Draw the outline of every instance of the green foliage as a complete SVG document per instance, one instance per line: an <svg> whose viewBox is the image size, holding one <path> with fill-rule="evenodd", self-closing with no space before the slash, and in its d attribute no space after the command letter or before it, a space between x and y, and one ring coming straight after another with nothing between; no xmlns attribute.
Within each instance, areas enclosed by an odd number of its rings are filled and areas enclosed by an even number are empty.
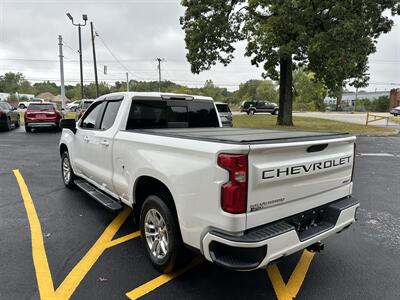
<svg viewBox="0 0 400 300"><path fill-rule="evenodd" d="M25 78L22 73L16 73L8 72L1 76L0 77L0 92L13 93L19 92L20 93L30 93L32 88L30 84Z"/></svg>
<svg viewBox="0 0 400 300"><path fill-rule="evenodd" d="M301 68L294 72L293 80L294 96L294 109L302 111L323 111L325 108L324 99L327 94L327 90L322 83L315 79L314 73L306 72Z"/></svg>
<svg viewBox="0 0 400 300"><path fill-rule="evenodd" d="M239 90L234 93L236 100L235 102L239 103L245 100L267 100L275 103L278 99L278 93L274 84L271 80L250 80L246 82L239 85Z"/></svg>
<svg viewBox="0 0 400 300"><path fill-rule="evenodd" d="M365 99L360 99L356 101L355 106L355 110L357 111L382 112L388 112L389 110L389 98L386 96L382 96L377 99L373 100Z"/></svg>
<svg viewBox="0 0 400 300"><path fill-rule="evenodd" d="M34 83L33 86L35 95L46 92L50 92L51 94L56 95L60 93L60 88L53 82L48 81L44 81L39 83Z"/></svg>
<svg viewBox="0 0 400 300"><path fill-rule="evenodd" d="M246 55L252 57L252 65L263 65L265 72L264 76L280 80L280 109L278 121L281 125L291 125L292 92L292 63L295 67L306 65L310 71L314 72L317 79L322 82L332 91L341 90L344 80L351 79L350 83L358 87L364 86L369 79L367 73L368 69L367 62L368 55L376 51L375 43L380 34L389 32L394 23L383 12L390 8L393 14L400 12L399 0L364 0L346 1L324 0L320 1L298 0L196 0L182 0L182 4L186 9L185 14L181 19L181 24L185 34L185 40L188 51L187 58L191 65L192 72L197 73L209 69L217 62L227 65L233 58L234 42L247 39L247 48ZM276 70L280 64L280 75Z"/></svg>

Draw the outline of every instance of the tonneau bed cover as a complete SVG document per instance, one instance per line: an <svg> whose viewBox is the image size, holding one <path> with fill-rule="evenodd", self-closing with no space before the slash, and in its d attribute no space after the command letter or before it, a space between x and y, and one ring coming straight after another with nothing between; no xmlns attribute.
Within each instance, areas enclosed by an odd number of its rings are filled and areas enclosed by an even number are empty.
<svg viewBox="0 0 400 300"><path fill-rule="evenodd" d="M182 128L166 129L150 129L128 130L139 133L159 135L180 138L202 140L212 142L238 144L251 144L280 143L302 141L311 141L344 137L349 137L348 133L311 132L300 131L280 130L253 129L239 128Z"/></svg>

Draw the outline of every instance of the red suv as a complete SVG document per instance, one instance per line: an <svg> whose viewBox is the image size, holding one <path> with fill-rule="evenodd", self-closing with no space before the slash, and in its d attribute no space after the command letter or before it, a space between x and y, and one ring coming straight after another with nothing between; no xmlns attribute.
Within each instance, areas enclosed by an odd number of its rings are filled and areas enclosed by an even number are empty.
<svg viewBox="0 0 400 300"><path fill-rule="evenodd" d="M31 132L33 128L53 128L58 131L60 130L59 123L62 118L62 114L57 108L57 106L53 103L44 102L42 103L30 103L25 113L24 119L25 123L25 128L26 132Z"/></svg>

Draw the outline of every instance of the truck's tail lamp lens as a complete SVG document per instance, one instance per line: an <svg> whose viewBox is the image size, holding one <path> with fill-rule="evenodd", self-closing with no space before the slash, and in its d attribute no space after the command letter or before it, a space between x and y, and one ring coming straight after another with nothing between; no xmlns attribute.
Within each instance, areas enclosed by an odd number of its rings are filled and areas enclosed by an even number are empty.
<svg viewBox="0 0 400 300"><path fill-rule="evenodd" d="M229 182L225 183L222 187L221 192L221 206L223 210L229 213L236 214L245 213L247 210L247 188L248 184L247 180L248 174L248 159L247 155L231 154L220 154L218 157L218 165L225 169L229 172Z"/></svg>

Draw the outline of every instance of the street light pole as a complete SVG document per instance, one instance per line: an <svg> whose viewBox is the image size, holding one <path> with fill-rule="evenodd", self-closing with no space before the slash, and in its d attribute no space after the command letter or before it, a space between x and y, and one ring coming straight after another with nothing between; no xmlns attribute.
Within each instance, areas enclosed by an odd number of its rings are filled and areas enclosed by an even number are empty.
<svg viewBox="0 0 400 300"><path fill-rule="evenodd" d="M94 71L95 78L96 92L96 98L100 97L99 96L99 87L98 82L97 65L96 59L95 44L95 38L93 26L93 22L90 22L91 28L92 47L93 53Z"/></svg>
<svg viewBox="0 0 400 300"><path fill-rule="evenodd" d="M66 14L71 21L73 25L78 27L79 46L79 50L80 70L80 75L81 95L81 99L85 98L84 97L83 77L83 72L82 55L82 51L81 32L81 28L82 26L86 26L87 20L87 16L88 15L84 14L82 16L84 23L85 24L75 23L74 22L72 15L69 13Z"/></svg>

